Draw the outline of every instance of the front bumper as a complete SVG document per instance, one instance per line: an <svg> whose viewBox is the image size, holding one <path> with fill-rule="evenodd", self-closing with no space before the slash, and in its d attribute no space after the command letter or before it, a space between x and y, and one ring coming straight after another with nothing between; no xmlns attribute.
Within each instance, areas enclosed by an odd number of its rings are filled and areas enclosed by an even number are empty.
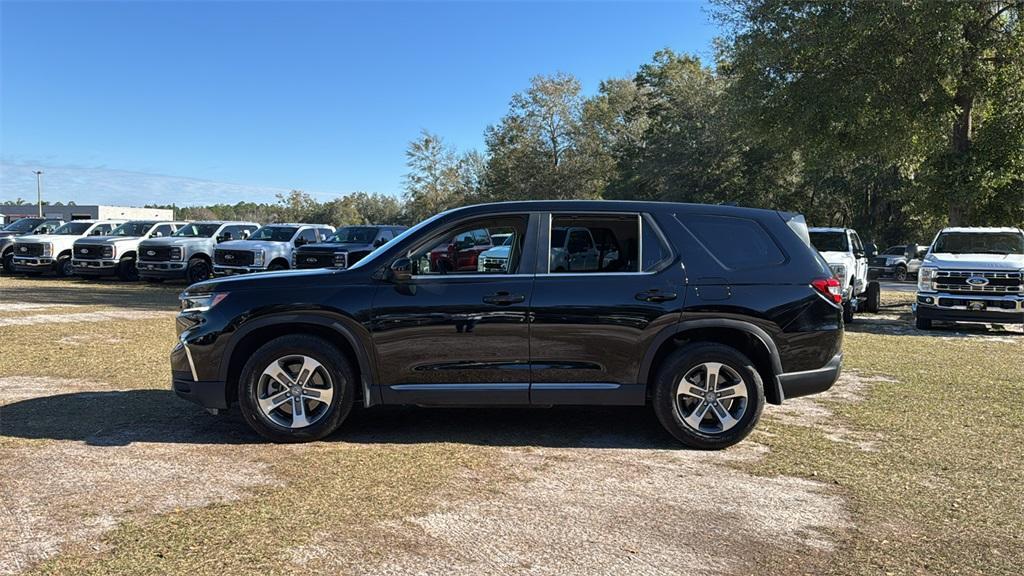
<svg viewBox="0 0 1024 576"><path fill-rule="evenodd" d="M137 262L137 267L140 277L169 278L183 278L186 274L187 266L187 262L181 261L145 261L141 260Z"/></svg>
<svg viewBox="0 0 1024 576"><path fill-rule="evenodd" d="M843 354L839 352L823 367L818 369L780 374L778 380L782 390L784 399L794 398L823 392L831 388L841 374Z"/></svg>
<svg viewBox="0 0 1024 576"><path fill-rule="evenodd" d="M56 260L50 257L28 257L14 256L12 262L14 269L20 272L29 272L40 271L53 266Z"/></svg>
<svg viewBox="0 0 1024 576"><path fill-rule="evenodd" d="M172 377L172 388L178 396L207 408L224 409L228 408L226 383L222 381L200 381L196 379L196 372L190 353L185 344L180 341L172 351L170 356Z"/></svg>
<svg viewBox="0 0 1024 576"><path fill-rule="evenodd" d="M72 264L75 274L82 275L102 276L115 274L119 261L110 259L96 260L73 259Z"/></svg>
<svg viewBox="0 0 1024 576"><path fill-rule="evenodd" d="M267 271L267 267L247 266L232 266L214 265L213 269L215 275L228 275L261 272Z"/></svg>
<svg viewBox="0 0 1024 576"><path fill-rule="evenodd" d="M986 295L969 295L942 293L924 293L918 292L913 308L916 318L938 321L997 323L1024 323L1024 295L1019 294L998 296ZM978 309L978 304L983 304L985 309Z"/></svg>

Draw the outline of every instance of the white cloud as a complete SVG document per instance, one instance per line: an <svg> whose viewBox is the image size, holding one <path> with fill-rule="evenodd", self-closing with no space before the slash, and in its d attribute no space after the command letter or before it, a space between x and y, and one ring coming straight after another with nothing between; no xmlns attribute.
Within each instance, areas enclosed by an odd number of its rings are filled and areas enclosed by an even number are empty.
<svg viewBox="0 0 1024 576"><path fill-rule="evenodd" d="M1 161L0 166L0 201L12 201L19 197L33 203L36 198L36 181L33 170L43 170L43 202L64 202L73 201L78 204L93 204L135 206L150 204L203 205L244 201L257 202L274 202L276 194L289 192L289 188L247 185L97 167L63 166ZM321 201L338 197L340 193L306 191Z"/></svg>

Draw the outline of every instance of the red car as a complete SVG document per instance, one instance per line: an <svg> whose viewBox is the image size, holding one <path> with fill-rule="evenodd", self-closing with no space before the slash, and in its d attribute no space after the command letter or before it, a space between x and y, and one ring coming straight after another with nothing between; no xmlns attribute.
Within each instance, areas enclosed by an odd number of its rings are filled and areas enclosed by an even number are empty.
<svg viewBox="0 0 1024 576"><path fill-rule="evenodd" d="M477 229L459 233L446 245L441 245L430 251L430 264L432 272L467 271L477 271L479 254L492 248L493 244L489 232L485 229Z"/></svg>

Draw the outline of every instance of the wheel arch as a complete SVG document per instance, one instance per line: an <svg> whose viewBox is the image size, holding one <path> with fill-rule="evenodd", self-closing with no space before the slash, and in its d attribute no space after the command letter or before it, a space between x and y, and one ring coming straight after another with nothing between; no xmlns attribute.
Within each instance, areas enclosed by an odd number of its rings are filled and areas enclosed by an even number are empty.
<svg viewBox="0 0 1024 576"><path fill-rule="evenodd" d="M278 337L293 334L306 334L320 337L338 349L351 364L357 383L357 400L361 397L365 406L370 406L379 403L378 392L372 385L375 380L375 369L369 354L369 348L357 334L360 329L352 325L353 321L340 315L328 315L319 310L315 313L276 314L250 321L238 329L227 345L221 358L220 377L226 384L226 400L229 405L237 399L237 382L245 362L251 354L262 345Z"/></svg>
<svg viewBox="0 0 1024 576"><path fill-rule="evenodd" d="M189 255L187 262L197 258L205 261L212 264L213 260L212 260L211 256L204 252L196 252Z"/></svg>
<svg viewBox="0 0 1024 576"><path fill-rule="evenodd" d="M735 348L749 357L754 363L763 381L766 401L772 404L781 404L784 396L777 376L782 373L781 361L778 349L774 341L766 331L753 323L731 319L701 319L685 321L663 330L658 334L642 360L638 381L650 384L661 363L671 352L688 343L695 342L716 342ZM648 384L646 394L651 395L652 389Z"/></svg>
<svg viewBox="0 0 1024 576"><path fill-rule="evenodd" d="M286 257L278 256L269 261L267 265L268 267L276 263L280 263L284 265L286 269L291 269L290 261Z"/></svg>

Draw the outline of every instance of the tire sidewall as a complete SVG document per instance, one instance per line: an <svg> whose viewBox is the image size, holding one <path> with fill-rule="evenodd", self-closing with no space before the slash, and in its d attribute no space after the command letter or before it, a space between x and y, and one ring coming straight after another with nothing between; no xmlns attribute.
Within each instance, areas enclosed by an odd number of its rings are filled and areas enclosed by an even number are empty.
<svg viewBox="0 0 1024 576"><path fill-rule="evenodd" d="M71 256L59 257L55 269L56 274L60 277L71 277L74 273Z"/></svg>
<svg viewBox="0 0 1024 576"><path fill-rule="evenodd" d="M302 335L291 335L277 338L262 346L253 353L241 372L238 385L238 396L241 412L245 420L256 432L274 442L302 442L320 439L334 431L348 415L352 408L355 389L353 373L348 362L336 348L320 338ZM262 413L257 401L257 392L260 377L265 368L277 359L289 355L306 355L320 362L328 370L334 384L334 393L328 413L312 425L299 429L287 429L273 422Z"/></svg>
<svg viewBox="0 0 1024 576"><path fill-rule="evenodd" d="M896 280L904 283L907 279L907 271L906 267L902 266L897 266L896 271L894 275Z"/></svg>
<svg viewBox="0 0 1024 576"><path fill-rule="evenodd" d="M688 344L679 349L666 359L658 373L655 383L653 403L657 417L670 433L688 447L709 450L721 449L735 444L747 437L759 420L765 401L762 379L751 361L740 352L724 344L710 343ZM747 387L748 409L733 428L719 434L708 434L694 429L684 422L675 407L677 383L692 368L704 362L719 362L736 371L743 379Z"/></svg>
<svg viewBox="0 0 1024 576"><path fill-rule="evenodd" d="M188 282L193 284L199 282L209 279L211 276L212 271L209 264L204 260L200 258L194 258L190 260L186 270L187 278ZM205 275L201 278L196 278L196 269L201 266L205 266Z"/></svg>

